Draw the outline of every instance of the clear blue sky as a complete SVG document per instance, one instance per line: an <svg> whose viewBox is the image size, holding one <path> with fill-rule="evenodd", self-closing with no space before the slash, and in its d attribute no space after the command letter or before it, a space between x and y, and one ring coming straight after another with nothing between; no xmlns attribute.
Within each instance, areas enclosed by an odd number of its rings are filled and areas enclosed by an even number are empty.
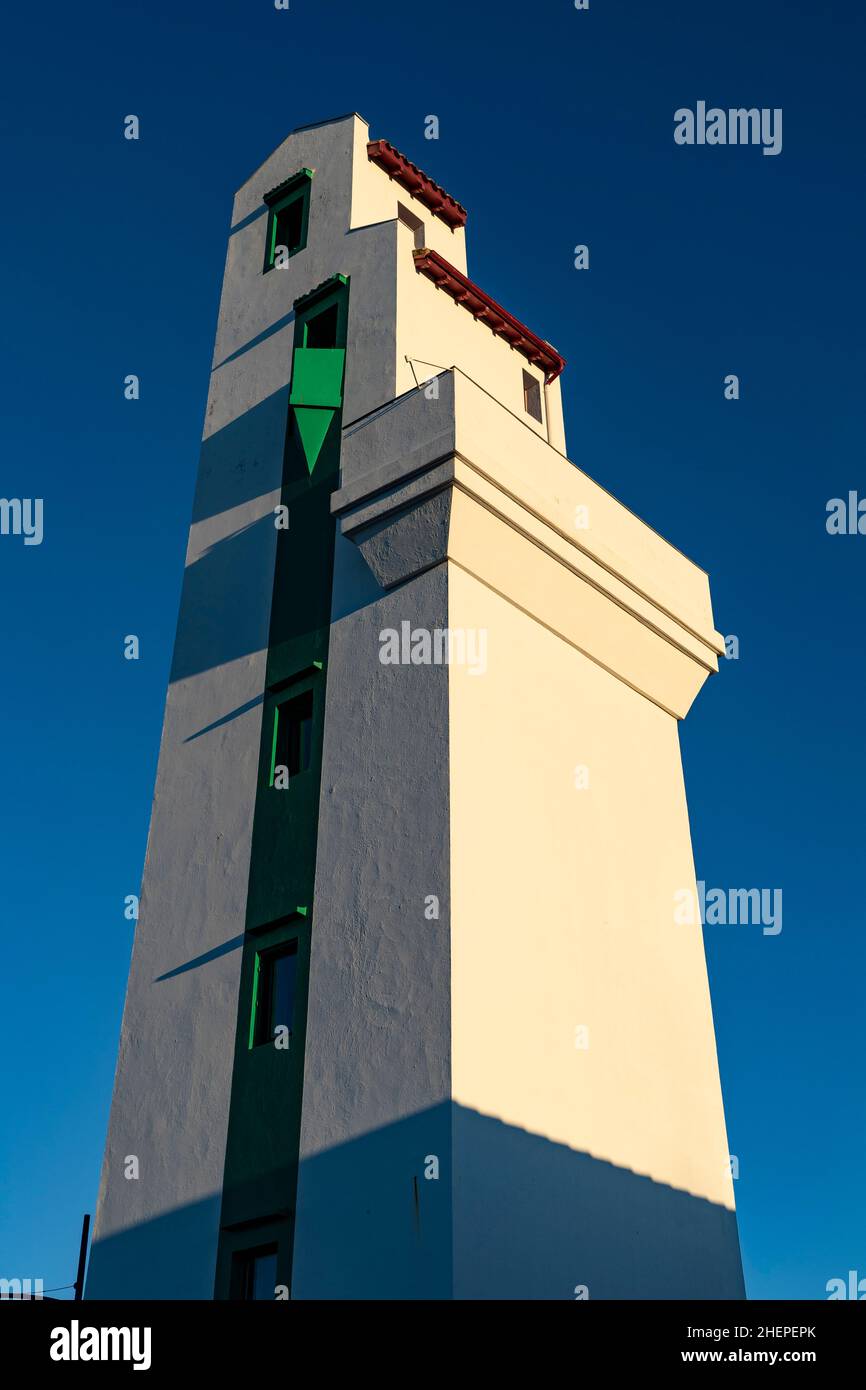
<svg viewBox="0 0 866 1390"><path fill-rule="evenodd" d="M717 627L740 638L740 656L707 684L682 731L698 875L711 886L783 889L783 932L774 938L747 926L706 928L709 965L749 1295L821 1299L828 1278L866 1270L863 1163L864 614L866 538L826 535L825 502L866 486L863 439L863 62L866 16L851 0L734 0L724 5L597 0L582 14L569 1L406 4L292 0L288 14L261 0L178 5L139 3L13 8L5 20L2 86L7 205L2 225L6 336L0 496L45 498L43 545L1 536L2 628L0 852L2 1075L0 1274L72 1280L81 1212L94 1208L132 936L122 899L139 888L233 191L293 127L355 109L469 207L470 274L569 359L563 382L570 457L711 572ZM672 112L697 103L784 108L783 150L676 147ZM124 634L141 636L142 660L122 660ZM141 375L141 401L123 401L126 373ZM574 244L590 245L591 271L573 270ZM723 376L740 375L741 400L723 400ZM126 114L141 117L140 142L121 138ZM424 116L440 116L440 141L424 140Z"/></svg>

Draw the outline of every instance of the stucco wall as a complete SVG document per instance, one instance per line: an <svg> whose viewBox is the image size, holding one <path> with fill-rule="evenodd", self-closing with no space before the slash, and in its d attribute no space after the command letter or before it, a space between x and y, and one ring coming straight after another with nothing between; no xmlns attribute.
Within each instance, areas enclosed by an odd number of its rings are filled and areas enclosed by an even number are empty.
<svg viewBox="0 0 866 1390"><path fill-rule="evenodd" d="M458 665L449 668L452 907L452 1095L461 1107L568 1148L576 1154L651 1179L653 1183L732 1211L734 1204L701 929L674 923L675 892L695 886L676 720L456 565L449 572L450 627L487 631L487 669L480 675ZM616 1272L601 1240L588 1250L578 1201L570 1203L563 1188L559 1224L572 1240L574 1279L609 1290L666 1287L661 1296L691 1296L686 1279L676 1280L677 1233L667 1222L667 1204L642 1199L628 1255ZM478 1285L470 1273L490 1210L463 1197L455 1227L455 1277ZM730 1250L707 1246L703 1255L720 1288L737 1288ZM616 1182L602 1185L612 1231L617 1228ZM585 766L588 787L576 786L576 767ZM582 1182L592 1184L591 1165L584 1164ZM514 1190L516 1210L525 1196Z"/></svg>
<svg viewBox="0 0 866 1390"><path fill-rule="evenodd" d="M450 1081L449 966L448 675L445 667L382 665L379 633L408 619L416 627L443 627L447 612L446 569L441 565L393 593L380 594L351 542L337 538L334 621L331 631L313 925L292 1297L450 1297ZM425 1158L432 1154L442 1162L442 1181L424 1179ZM438 917L424 916L430 894L438 898Z"/></svg>
<svg viewBox="0 0 866 1390"><path fill-rule="evenodd" d="M544 373L447 294L414 267L412 233L403 225L397 226L397 285L396 394L403 392L439 369L458 367L538 435L558 448L564 446L559 380L544 389ZM543 419L538 423L525 409L523 383L524 370L540 383ZM426 370L416 365L414 375L406 357L434 364Z"/></svg>
<svg viewBox="0 0 866 1390"><path fill-rule="evenodd" d="M235 198L171 676L167 697L157 779L87 1285L88 1297L212 1297L232 1066L276 541L273 510L280 498L292 357L293 301L337 271L352 277L346 400L357 414L392 397L394 388L394 222L349 235L352 167L359 118L351 117L290 136L250 178ZM267 215L262 195L303 166L314 167L308 245L284 269L262 273ZM124 1159L137 1156L140 1178L124 1178Z"/></svg>
<svg viewBox="0 0 866 1390"><path fill-rule="evenodd" d="M451 228L425 205L369 158L366 147L371 135L366 122L358 118L354 128L354 146L351 225L353 229L376 223L392 220L397 217L399 203L423 223L425 244L437 250L454 266L466 274L466 235L464 227Z"/></svg>
<svg viewBox="0 0 866 1390"><path fill-rule="evenodd" d="M170 685L168 689L153 808L87 1284L88 1297L208 1298L212 1295L248 872L275 543L272 509L278 500L286 403L278 395L250 410L238 423L209 436L203 446ZM138 1158L139 1178L124 1177L126 1157Z"/></svg>

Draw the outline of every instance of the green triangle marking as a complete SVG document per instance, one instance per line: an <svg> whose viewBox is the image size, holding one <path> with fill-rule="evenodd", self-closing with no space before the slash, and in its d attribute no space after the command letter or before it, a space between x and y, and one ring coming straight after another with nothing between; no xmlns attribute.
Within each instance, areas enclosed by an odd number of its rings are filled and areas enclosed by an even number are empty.
<svg viewBox="0 0 866 1390"><path fill-rule="evenodd" d="M316 464L330 424L336 412L332 409L294 406L294 411L310 476Z"/></svg>

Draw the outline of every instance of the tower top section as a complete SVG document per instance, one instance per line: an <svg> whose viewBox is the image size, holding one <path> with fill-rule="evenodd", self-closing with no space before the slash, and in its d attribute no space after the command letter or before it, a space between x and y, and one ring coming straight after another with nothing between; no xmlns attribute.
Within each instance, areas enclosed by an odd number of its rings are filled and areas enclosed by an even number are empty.
<svg viewBox="0 0 866 1390"><path fill-rule="evenodd" d="M356 112L294 130L244 183L235 197L214 367L245 357L252 370L264 335L292 328L297 303L319 285L341 274L349 282L344 415L346 425L447 369L458 368L555 449L566 453L558 377L565 363L559 351L468 276L466 241L467 208L387 139L371 139L367 123ZM247 403L264 388L287 384L271 379L279 357L268 352L267 383L262 373L239 393ZM283 360L289 374L290 352Z"/></svg>

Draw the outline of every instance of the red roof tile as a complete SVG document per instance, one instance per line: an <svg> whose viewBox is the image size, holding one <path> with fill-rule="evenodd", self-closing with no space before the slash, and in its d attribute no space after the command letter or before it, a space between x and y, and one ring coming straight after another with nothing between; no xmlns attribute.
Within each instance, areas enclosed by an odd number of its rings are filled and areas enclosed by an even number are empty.
<svg viewBox="0 0 866 1390"><path fill-rule="evenodd" d="M413 163L385 140L370 141L367 146L368 157L452 229L464 226L467 218L467 210Z"/></svg>
<svg viewBox="0 0 866 1390"><path fill-rule="evenodd" d="M547 342L536 335L433 249L426 248L413 251L416 270L424 274L465 308L534 364L544 369L546 383L550 383L559 376L565 365L565 359Z"/></svg>

